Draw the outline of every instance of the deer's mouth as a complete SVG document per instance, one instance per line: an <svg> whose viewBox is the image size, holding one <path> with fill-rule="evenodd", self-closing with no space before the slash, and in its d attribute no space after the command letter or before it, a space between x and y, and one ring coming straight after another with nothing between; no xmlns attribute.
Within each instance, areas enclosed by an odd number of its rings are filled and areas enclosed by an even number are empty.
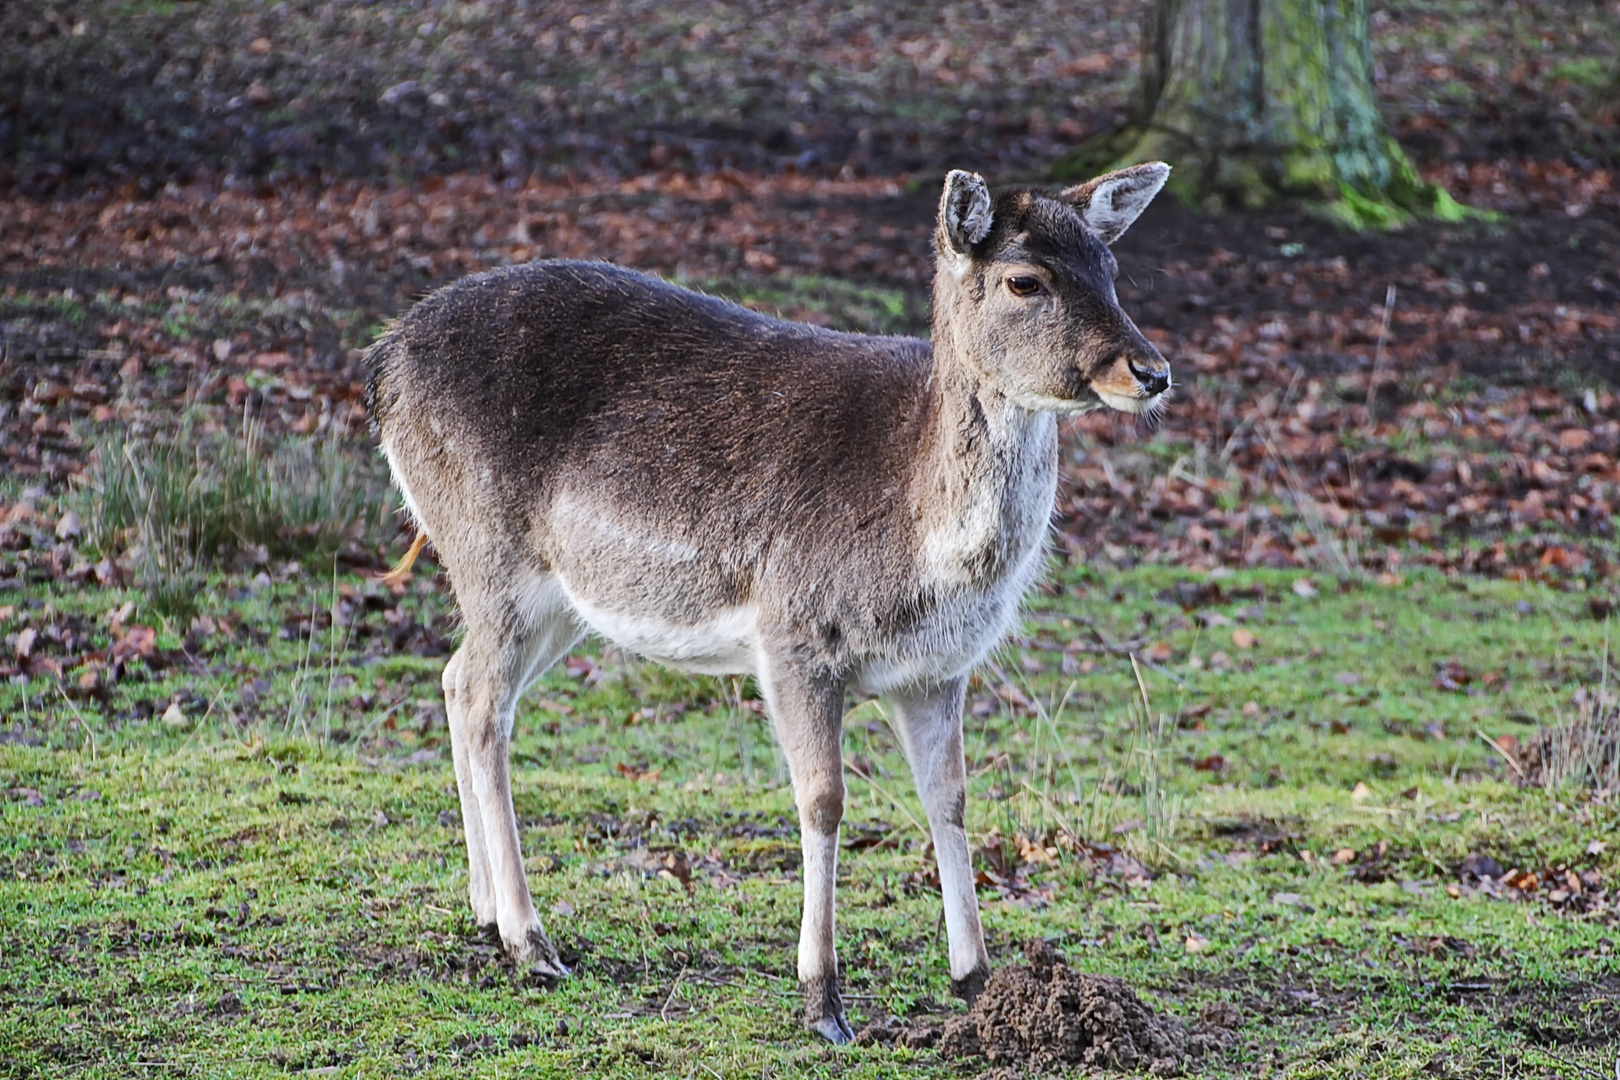
<svg viewBox="0 0 1620 1080"><path fill-rule="evenodd" d="M1173 382L1169 366L1162 358L1155 357L1141 362L1122 356L1113 361L1102 373L1092 379L1088 387L1100 403L1115 410L1132 414L1141 414L1157 411L1167 401Z"/></svg>
<svg viewBox="0 0 1620 1080"><path fill-rule="evenodd" d="M1139 414L1148 410L1158 399L1159 395L1150 398L1144 395L1128 395L1098 388L1093 390L1101 404L1117 411L1133 414Z"/></svg>

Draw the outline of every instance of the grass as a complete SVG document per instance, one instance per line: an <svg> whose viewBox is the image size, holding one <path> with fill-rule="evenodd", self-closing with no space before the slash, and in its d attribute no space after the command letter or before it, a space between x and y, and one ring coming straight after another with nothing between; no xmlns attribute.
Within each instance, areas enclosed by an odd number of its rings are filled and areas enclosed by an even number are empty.
<svg viewBox="0 0 1620 1080"><path fill-rule="evenodd" d="M561 946L580 955L578 976L553 989L529 984L476 935L465 904L464 856L436 676L447 642L443 593L421 574L401 596L353 578L288 572L287 580L250 589L213 571L198 606L221 630L159 668L134 663L103 697L73 693L71 675L0 685L0 711L13 726L0 752L0 861L0 1076L266 1075L326 1069L343 1076L445 1075L961 1075L923 1051L823 1047L799 1032L792 965L799 897L793 803L748 684L690 678L591 648L545 676L520 708L514 788L536 900ZM1117 974L1184 1018L1219 1000L1237 1004L1244 1018L1235 1047L1201 1069L1208 1076L1568 1076L1560 1059L1605 1072L1615 1037L1613 926L1528 902L1446 894L1462 857L1484 851L1504 865L1594 868L1612 882L1616 857L1587 847L1615 831L1613 803L1512 785L1479 734L1527 733L1600 677L1604 626L1582 616L1581 597L1534 585L1410 575L1398 588L1315 580L1316 597L1295 594L1296 573L1255 572L1212 578L1147 567L1105 574L1070 568L1033 600L1024 632L974 684L968 700L969 829L976 843L1020 836L1049 844L1057 860L1021 867L1017 889L980 892L988 936L998 963L1034 934L1057 939L1081 968ZM919 806L880 703L852 703L845 744L851 770L840 900L840 946L856 1018L952 1009ZM37 587L8 602L0 632L76 618L95 642L128 592ZM1133 884L1080 853L1098 842L1124 846L1156 875ZM1333 863L1341 850L1384 853L1375 875ZM1141 641L1140 684L1127 656L1090 651L1098 642ZM1436 689L1437 669L1469 673L1471 693ZM667 867L675 850L692 866L690 890ZM1190 588L1215 603L1183 611Z"/></svg>
<svg viewBox="0 0 1620 1080"><path fill-rule="evenodd" d="M103 558L116 558L131 544L139 553L137 574L147 608L185 623L195 614L205 571L232 553L254 552L259 563L275 556L333 557L346 541L376 529L383 517L384 482L376 465L353 453L337 430L320 437L286 438L273 447L266 446L261 423L244 413L239 435L201 432L194 417L183 417L172 434L137 439L116 428L97 442L87 482L80 494L92 548Z"/></svg>
<svg viewBox="0 0 1620 1080"><path fill-rule="evenodd" d="M367 517L378 508L366 458L333 436L267 447L216 404L159 444L102 442L82 512L91 542L115 554L153 521L182 535L177 609L136 588L58 585L17 569L19 589L0 594L0 662L10 661L24 632L60 669L0 686L0 1076L497 1074L955 1076L972 1070L917 1051L822 1047L799 1032L792 963L799 905L797 826L782 764L747 681L685 678L592 646L546 676L521 706L514 778L531 883L556 941L580 960L577 977L555 988L533 985L475 933L466 909L464 856L438 683L454 622L431 572L397 593L334 568L318 525ZM1228 1001L1244 1016L1235 1046L1199 1069L1207 1076L1563 1076L1612 1069L1608 1047L1619 1038L1613 920L1458 890L1457 864L1476 852L1516 869L1575 868L1615 879L1614 804L1570 786L1523 790L1485 740L1589 716L1600 742L1614 714L1604 695L1606 632L1578 591L1409 571L1393 586L1359 573L1351 536L1318 524L1322 565L1297 592L1297 570L1204 574L1151 565L1118 572L1067 565L1030 601L1024 630L976 678L968 699L969 827L981 867L1011 864L1002 886L980 891L993 957L1008 964L1031 935L1055 938L1081 969L1118 974L1179 1017ZM853 1018L950 1012L938 903L917 800L880 702L852 702L845 729L849 793L838 926ZM917 330L921 312L902 291L764 278L710 284L760 307L852 328ZM1112 455L1122 476L1180 469L1226 477L1222 448L1156 442ZM149 622L152 646L111 675L97 659L136 639ZM1152 873L1146 881L1099 856L1099 844L1120 849ZM1273 496L1283 512L1302 487L1284 474ZM1415 434L1407 454L1443 450ZM231 556L259 543L276 559Z"/></svg>

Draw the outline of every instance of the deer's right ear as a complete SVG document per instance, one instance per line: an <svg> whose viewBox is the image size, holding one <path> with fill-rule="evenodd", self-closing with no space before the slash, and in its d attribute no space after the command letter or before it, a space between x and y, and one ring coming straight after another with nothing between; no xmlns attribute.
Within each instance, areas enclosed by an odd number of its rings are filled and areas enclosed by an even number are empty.
<svg viewBox="0 0 1620 1080"><path fill-rule="evenodd" d="M992 221L991 196L981 175L953 169L946 177L939 213L940 230L946 244L957 254L968 255L972 246L983 240L990 230Z"/></svg>

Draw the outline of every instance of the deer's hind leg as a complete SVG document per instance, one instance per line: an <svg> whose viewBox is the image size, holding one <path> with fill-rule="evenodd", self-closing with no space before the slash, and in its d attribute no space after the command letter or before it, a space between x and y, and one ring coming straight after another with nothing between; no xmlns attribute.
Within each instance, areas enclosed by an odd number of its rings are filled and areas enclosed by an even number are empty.
<svg viewBox="0 0 1620 1080"><path fill-rule="evenodd" d="M469 859L469 893L475 917L482 927L494 926L511 956L545 974L561 976L569 973L545 933L527 885L510 785L509 754L516 704L527 684L562 657L584 634L554 581L547 576L514 600L492 603L460 598L467 629L465 641L446 666L443 679L447 715Z"/></svg>

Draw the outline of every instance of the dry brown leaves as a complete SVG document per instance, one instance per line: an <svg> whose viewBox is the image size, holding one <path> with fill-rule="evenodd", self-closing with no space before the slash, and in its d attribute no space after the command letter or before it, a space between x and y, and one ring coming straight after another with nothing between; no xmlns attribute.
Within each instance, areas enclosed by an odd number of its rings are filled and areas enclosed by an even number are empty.
<svg viewBox="0 0 1620 1080"><path fill-rule="evenodd" d="M275 431L358 430L364 416L357 352L370 328L437 283L480 269L537 257L602 258L687 279L785 283L814 273L921 295L930 276L934 165L904 165L905 148L874 149L889 120L872 87L924 88L945 117L963 109L996 132L972 146L975 162L1049 160L1081 132L1033 106L1019 117L985 101L1121 76L1135 45L1128 11L1091 11L1023 68L989 63L997 49L1027 59L1032 47L989 9L934 20L912 13L796 8L780 40L804 42L763 98L802 83L823 110L806 139L844 146L848 161L726 154L770 132L643 131L637 72L663 74L666 53L680 76L670 98L693 115L730 53L748 48L719 11L690 26L634 5L584 15L552 9L472 13L453 34L419 11L396 23L357 10L263 15L237 27L202 14L166 47L241 38L209 76L184 57L163 76L223 143L148 152L149 170L95 166L69 184L61 170L0 192L0 454L11 471L60 487L84 467L84 435L99 425L158 427L186 401L260 413ZM1396 575L1413 562L1469 573L1597 582L1610 574L1620 479L1620 406L1610 377L1620 359L1618 185L1597 112L1569 120L1564 103L1589 103L1549 55L1595 56L1557 4L1505 14L1455 43L1427 11L1374 26L1385 91L1430 177L1512 216L1499 228L1433 228L1355 238L1292 214L1235 215L1212 221L1159 206L1122 242L1123 302L1171 359L1183 389L1155 439L1180 451L1172 467L1133 448L1144 432L1121 418L1094 414L1069 423L1058 522L1064 551L1086 561L1315 567ZM349 172L306 167L332 147L303 130L320 117L318 90L297 109L282 92L333 67L336 58L297 42L414 40L424 34L442 47L414 77L370 67L333 97L329 123L435 135ZM521 111L494 89L513 58L492 46L517 41L546 63L594 73L587 101L537 97L548 117L511 148L477 133ZM23 68L73 40L73 23L34 14L16 17ZM1434 113L1429 90L1452 79L1474 89L1466 125ZM501 165L451 172L443 118ZM509 149L524 163L540 144L566 147L572 172L504 164ZM285 105L280 144L261 155L246 131ZM85 48L109 48L112 23L86 18ZM141 35L118 70L137 75L151 42ZM219 317L224 305L261 304L246 320ZM255 156L294 162L287 169L247 167Z"/></svg>
<svg viewBox="0 0 1620 1080"><path fill-rule="evenodd" d="M1097 887L1134 888L1153 880L1154 873L1129 854L1109 844L1080 839L1058 827L1035 837L1019 831L1008 837L993 827L973 853L976 886L1014 906L1035 909L1047 906L1057 895L1058 884L1042 876L1065 864L1077 869ZM930 859L925 867L906 876L907 888L937 891L940 886L937 868Z"/></svg>

